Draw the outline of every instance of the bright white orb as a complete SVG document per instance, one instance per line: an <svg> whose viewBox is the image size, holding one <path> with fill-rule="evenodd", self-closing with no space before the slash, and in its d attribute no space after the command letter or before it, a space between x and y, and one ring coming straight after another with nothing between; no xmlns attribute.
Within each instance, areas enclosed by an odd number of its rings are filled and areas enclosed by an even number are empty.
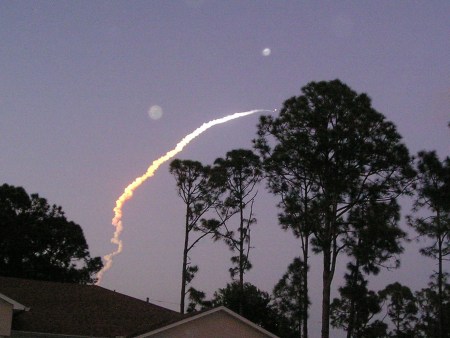
<svg viewBox="0 0 450 338"><path fill-rule="evenodd" d="M271 49L269 48L265 48L264 50L263 48L262 55L265 56L269 56L271 53Z"/></svg>
<svg viewBox="0 0 450 338"><path fill-rule="evenodd" d="M148 115L151 119L156 120L160 119L162 116L163 115L163 111L161 107L157 105L154 105L149 108Z"/></svg>

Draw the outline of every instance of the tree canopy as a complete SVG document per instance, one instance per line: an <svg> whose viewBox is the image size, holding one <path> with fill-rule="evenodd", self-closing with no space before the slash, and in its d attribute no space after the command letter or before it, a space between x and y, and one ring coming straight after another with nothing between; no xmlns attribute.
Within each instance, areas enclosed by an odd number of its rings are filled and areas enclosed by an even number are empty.
<svg viewBox="0 0 450 338"><path fill-rule="evenodd" d="M430 257L437 261L438 269L436 272L437 281L438 309L438 317L439 337L444 337L445 332L444 327L445 318L444 301L444 287L446 275L443 268L443 263L450 254L450 157L446 157L444 161L440 161L436 153L432 152L421 151L418 155L418 159L416 165L418 173L417 182L416 193L413 210L416 215L408 217L409 223L421 237L427 238L432 243L420 250L423 255Z"/></svg>
<svg viewBox="0 0 450 338"><path fill-rule="evenodd" d="M370 201L378 203L387 203L403 193L414 173L408 151L394 125L372 107L370 98L365 94L358 94L339 80L332 81L312 82L302 88L302 95L286 100L278 117L262 116L258 128L258 136L254 143L263 158L265 167L272 173L269 177L269 186L276 195L286 190L292 182L303 182L301 186L297 184L297 191L304 189L297 200L301 204L307 196L308 208L297 206L296 211L308 221L304 224L313 235L312 242L314 251L323 255L322 338L329 338L330 300L330 292L336 266L338 255L349 247L345 237L356 227L349 218L350 214Z"/></svg>
<svg viewBox="0 0 450 338"><path fill-rule="evenodd" d="M219 306L224 306L236 312L242 311L241 315L254 323L279 336L288 338L297 336L295 330L291 330L290 323L285 315L277 306L273 304L272 299L268 293L261 290L251 283L245 282L244 287L242 292L239 282L227 283L225 288L218 289L211 300L202 302L203 308Z"/></svg>
<svg viewBox="0 0 450 338"><path fill-rule="evenodd" d="M329 325L345 330L348 337L448 337L447 323L450 316L447 277L443 264L449 254L450 160L447 156L441 163L435 152L420 152L413 168L414 158L410 156L395 125L372 107L371 99L364 93L358 94L339 80L308 83L299 95L286 100L278 116L261 116L254 145L259 157L251 151L239 149L228 152L225 158L218 158L210 168L207 189L215 192L217 199L214 204L215 218L200 220L201 237L211 232L214 240L223 240L235 254L232 258L231 277L240 276L238 280L217 291L212 300L206 300L206 293L193 289L189 289L190 311L202 306L224 305L282 337L308 337L309 299L308 285L309 257L311 252L322 256L322 338L330 337ZM257 183L265 181L270 192L278 197L278 223L285 230L290 230L299 241L299 253L275 287L271 296L248 283L244 283L244 273L252 267L249 260L251 226L256 222L253 212ZM400 266L400 257L408 240L406 231L402 230L399 197L415 193L413 215L406 218L421 237L427 239L429 246L422 248L421 253L438 261L438 270L432 277L436 282L416 293L397 282L378 292L369 289L369 276L378 274L382 268L392 269ZM333 281L341 255L346 255L348 272L344 275L345 284L338 289L339 298L330 299ZM187 277L192 278L197 270L191 270Z"/></svg>
<svg viewBox="0 0 450 338"><path fill-rule="evenodd" d="M232 279L238 276L242 295L244 291L244 273L252 268L249 258L251 246L251 233L252 225L256 223L256 219L253 212L253 206L257 193L257 185L260 181L262 177L261 165L259 157L250 150L242 149L237 149L227 152L225 158L217 158L212 169L213 177L213 187L219 187L222 191L216 208L218 219L212 219L208 221L209 227L215 229L214 238L223 240L235 255L231 257L232 266L229 270ZM239 312L242 316L242 305Z"/></svg>
<svg viewBox="0 0 450 338"><path fill-rule="evenodd" d="M303 263L300 258L296 257L288 267L287 271L275 286L273 292L274 304L285 317L287 325L296 337L307 337L307 331L304 330L308 317L307 310L309 303L308 294L305 290L305 279L303 275Z"/></svg>
<svg viewBox="0 0 450 338"><path fill-rule="evenodd" d="M95 274L101 269L103 265L100 257L91 257L88 248L81 226L67 219L61 207L56 205L49 205L47 200L36 194L28 195L24 188L3 184L0 188L0 272L2 276L75 283L88 284L96 282Z"/></svg>
<svg viewBox="0 0 450 338"><path fill-rule="evenodd" d="M184 240L183 255L182 272L180 296L180 312L184 314L185 308L185 298L188 293L192 293L189 298L195 297L196 291L192 286L186 291L187 286L193 279L198 271L198 266L191 264L189 254L196 244L207 235L214 231L205 227L201 221L203 216L214 204L218 197L215 189L208 185L210 178L210 168L197 161L183 160L177 159L171 162L169 171L175 178L177 185L178 194L184 202L186 210L184 224ZM192 232L197 232L201 234L192 239Z"/></svg>

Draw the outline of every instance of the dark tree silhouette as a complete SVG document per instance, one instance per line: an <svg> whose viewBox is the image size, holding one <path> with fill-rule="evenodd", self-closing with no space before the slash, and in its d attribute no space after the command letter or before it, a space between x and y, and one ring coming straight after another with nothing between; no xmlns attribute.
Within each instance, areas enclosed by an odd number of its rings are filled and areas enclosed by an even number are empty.
<svg viewBox="0 0 450 338"><path fill-rule="evenodd" d="M379 296L386 302L387 311L387 315L394 325L394 330L390 333L389 337L402 338L415 338L418 309L416 299L413 293L408 287L397 282L392 284L387 285L384 289L379 292Z"/></svg>
<svg viewBox="0 0 450 338"><path fill-rule="evenodd" d="M294 235L300 240L301 252L301 256L295 267L298 269L297 274L301 279L301 285L302 299L308 299L308 273L309 267L308 263L310 250L309 243L313 225L312 221L315 210L314 202L317 191L312 183L306 179L304 171L306 168L299 162L295 168L284 163L291 161L285 157L293 156L288 152L273 152L269 158L265 151L261 151L264 158L264 168L268 183L269 190L280 197L280 201L277 205L281 211L278 216L279 222L284 230L291 229ZM303 337L308 337L308 320L309 302L301 302L302 309L296 313L303 318L297 318L297 322L301 323Z"/></svg>
<svg viewBox="0 0 450 338"><path fill-rule="evenodd" d="M440 296L437 283L434 281L430 283L428 288L425 288L415 293L417 304L419 310L418 315L417 336L422 338L433 337L442 337L446 338L450 337L450 284L444 283L442 293ZM442 308L442 314L443 320L441 321L440 312Z"/></svg>
<svg viewBox="0 0 450 338"><path fill-rule="evenodd" d="M300 208L301 194L298 199L299 205L296 210L307 219L307 231L311 231L314 251L323 255L322 331L322 338L329 338L330 302L330 293L338 256L348 246L343 239L350 230L348 219L350 212L370 199L377 201L389 201L404 193L405 187L413 175L407 148L401 142L401 138L394 125L372 107L370 98L365 94L358 94L338 80L327 82L312 82L302 88L302 95L288 99L281 110L278 117L262 116L258 128L258 137L255 141L255 146L270 166L281 168L272 170L274 176L280 173L281 185L303 180L308 188L308 208ZM298 227L297 223L289 226Z"/></svg>
<svg viewBox="0 0 450 338"><path fill-rule="evenodd" d="M422 216L408 216L409 223L417 232L419 236L427 238L433 242L429 245L421 250L421 253L436 260L438 267L436 272L437 276L438 308L439 337L444 337L444 328L443 290L445 273L443 270L443 262L450 253L450 157L441 162L435 152L427 152L423 151L418 154L417 168L418 174L416 193L417 192L413 210L416 214L422 211ZM423 213L428 213L424 217Z"/></svg>
<svg viewBox="0 0 450 338"><path fill-rule="evenodd" d="M177 186L178 194L182 199L185 204L186 209L184 227L184 240L182 264L182 270L180 298L180 313L184 313L185 309L185 300L187 293L192 294L189 298L195 298L199 291L192 288L186 289L187 286L193 279L198 270L198 266L190 264L189 253L201 239L213 231L202 226L201 217L213 206L217 199L217 195L212 188L208 186L210 168L207 166L203 166L200 162L188 160L177 160L172 161L169 168L170 172L175 178ZM192 239L191 233L194 231L201 234Z"/></svg>
<svg viewBox="0 0 450 338"><path fill-rule="evenodd" d="M347 337L355 338L384 337L387 331L387 325L379 320L374 318L377 314L381 312L381 298L374 291L368 290L367 286L368 282L364 279L362 274L356 270L354 265L348 264L349 272L345 276L345 286L339 288L340 298L333 299L331 306L331 323L333 327L344 329L347 333Z"/></svg>
<svg viewBox="0 0 450 338"><path fill-rule="evenodd" d="M227 286L216 291L212 299L202 303L203 308L207 308L219 306L224 306L231 310L237 312L242 309L242 316L269 331L281 337L290 338L295 336L295 332L290 329L286 317L278 311L277 307L273 306L271 297L268 293L259 289L251 283L245 282L243 292L238 281L227 284Z"/></svg>
<svg viewBox="0 0 450 338"><path fill-rule="evenodd" d="M236 255L231 257L232 266L229 270L230 274L233 279L238 275L238 283L243 293L244 285L244 275L247 270L251 269L251 263L249 259L251 236L251 226L256 223L253 212L253 205L257 192L256 187L262 177L261 164L258 156L250 150L239 149L228 152L225 158L219 158L215 160L212 171L214 187L222 189L222 194L219 199L219 203L216 209L218 218L207 221L209 229L215 229L214 240L222 239ZM237 225L233 226L235 218ZM242 309L238 311L242 315Z"/></svg>
<svg viewBox="0 0 450 338"><path fill-rule="evenodd" d="M296 337L302 337L305 331L303 329L305 324L306 324L304 311L309 303L309 299L304 297L308 294L304 292L305 286L305 280L303 275L303 261L299 258L295 258L289 266L287 271L275 286L273 292L274 304L281 314L282 313L286 318L287 324Z"/></svg>
<svg viewBox="0 0 450 338"><path fill-rule="evenodd" d="M346 281L345 287L340 290L341 298L346 298L348 305L347 321L348 325L346 329L348 338L361 336L361 332L367 329L368 322L364 322L363 318L371 319L364 314L361 319L361 304L362 300L358 295L365 295L361 292L366 290L366 282L362 274L377 274L383 266L390 269L399 267L400 262L397 256L404 251L401 242L407 234L398 227L398 222L400 218L399 206L395 199L387 201L378 201L370 198L369 200L350 211L348 217L349 231L344 235L345 251L351 259L348 265L348 273L345 277Z"/></svg>
<svg viewBox="0 0 450 338"><path fill-rule="evenodd" d="M51 205L37 194L28 195L22 187L16 187L4 183L0 188L0 275L5 276L41 280L87 284L96 283L95 275L101 269L103 265L100 257L91 258L83 232L79 225L66 219L65 215L60 206Z"/></svg>

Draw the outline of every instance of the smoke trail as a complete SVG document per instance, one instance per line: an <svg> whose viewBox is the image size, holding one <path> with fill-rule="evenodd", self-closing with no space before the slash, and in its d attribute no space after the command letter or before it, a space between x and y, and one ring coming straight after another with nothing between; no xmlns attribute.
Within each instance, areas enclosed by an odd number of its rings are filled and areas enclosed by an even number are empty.
<svg viewBox="0 0 450 338"><path fill-rule="evenodd" d="M123 214L122 209L125 202L132 198L134 191L149 178L152 177L159 166L170 159L183 150L183 148L195 138L205 131L213 126L227 122L231 120L259 112L273 112L270 110L259 110L261 109L244 112L240 112L207 122L203 124L185 137L177 144L175 148L167 152L166 154L155 160L143 175L137 178L125 188L121 196L117 199L115 208L113 209L114 213L114 217L111 224L115 227L115 231L110 243L117 244L117 249L111 253L106 255L103 257L105 262L104 267L97 273L97 285L100 283L105 272L111 268L113 261L113 257L122 252L123 244L120 235L123 230L122 217Z"/></svg>

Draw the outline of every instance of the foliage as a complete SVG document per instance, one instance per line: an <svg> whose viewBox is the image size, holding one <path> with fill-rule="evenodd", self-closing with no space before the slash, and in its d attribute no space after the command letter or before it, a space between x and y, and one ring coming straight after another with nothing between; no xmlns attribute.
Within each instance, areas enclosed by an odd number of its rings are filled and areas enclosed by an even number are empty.
<svg viewBox="0 0 450 338"><path fill-rule="evenodd" d="M353 259L353 265L357 270L358 273L362 271L367 274L378 274L380 269L384 267L388 269L397 268L400 263L398 256L403 252L402 242L406 237L406 233L399 228L400 208L395 198L385 201L380 201L373 197L368 200L360 203L352 209L349 213L348 219L349 231L345 233L343 241L347 255Z"/></svg>
<svg viewBox="0 0 450 338"><path fill-rule="evenodd" d="M272 193L280 198L278 205L280 212L278 216L279 223L284 230L290 229L300 242L301 250L300 264L296 264L295 268L299 270L295 273L301 278L302 291L301 299L308 299L309 244L314 222L314 203L318 192L314 185L309 180L305 179L307 169L296 156L295 152L291 153L288 149L282 148L279 143L277 150L271 151L261 145L261 140L255 142L255 146L260 152L263 159L264 172L267 179L269 189ZM303 302L298 306L302 306L302 309L298 309L297 314L300 317L296 319L300 328L302 337L308 337L308 322L309 302ZM293 166L292 161L299 161Z"/></svg>
<svg viewBox="0 0 450 338"><path fill-rule="evenodd" d="M358 338L363 337L381 337L386 335L387 325L379 320L373 320L374 316L381 312L381 299L374 291L368 290L367 286L368 282L363 277L361 273L351 264L349 264L350 273L345 274L346 285L339 288L340 298L333 299L331 306L331 326L343 329L347 332L347 337L354 337Z"/></svg>
<svg viewBox="0 0 450 338"><path fill-rule="evenodd" d="M91 258L83 232L79 225L67 219L60 206L49 205L47 200L36 194L28 195L22 187L15 187L4 183L0 188L0 273L4 276L53 281L88 284L96 282L95 274L103 267L100 257Z"/></svg>
<svg viewBox="0 0 450 338"><path fill-rule="evenodd" d="M450 284L444 283L442 297L442 303L440 299L438 288L436 283L430 283L429 287L421 290L415 293L416 298L419 311L418 316L417 332L419 337L441 337L446 338L450 337ZM443 312L442 330L440 324L440 309L442 305Z"/></svg>
<svg viewBox="0 0 450 338"><path fill-rule="evenodd" d="M232 252L238 253L231 257L232 266L229 270L232 278L238 277L240 288L244 289L244 275L247 270L251 269L252 265L249 259L251 235L251 226L257 221L253 216L253 204L257 194L256 187L262 176L261 165L259 158L250 150L239 149L228 152L225 158L219 158L215 160L212 172L212 188L221 189L222 194L220 198L216 209L218 218L210 220L206 223L209 228L214 230L214 240L222 239L228 246ZM237 215L237 225L233 228L231 224L233 215ZM243 311L238 311L241 315Z"/></svg>
<svg viewBox="0 0 450 338"><path fill-rule="evenodd" d="M386 301L387 309L387 315L394 325L394 330L390 333L390 337L401 338L411 338L415 337L418 309L415 296L408 287L397 282L392 284L387 285L384 289L379 292L379 296Z"/></svg>
<svg viewBox="0 0 450 338"><path fill-rule="evenodd" d="M421 250L421 253L434 259L438 259L440 255L444 257L450 253L450 189L447 188L450 183L450 158L448 157L441 163L435 152L420 152L417 167L419 173L418 176L416 192L417 192L417 197L415 201L413 211L417 212L422 209L427 209L431 214L427 217L408 217L411 226L421 235L429 238L434 241L430 246Z"/></svg>
<svg viewBox="0 0 450 338"><path fill-rule="evenodd" d="M233 282L215 292L212 300L203 302L204 307L209 307L224 306L233 311L237 312L242 308L242 313L241 315L254 323L275 334L285 338L295 337L295 333L288 326L286 317L281 314L272 304L271 298L268 293L259 289L248 282L244 283L243 294L239 282Z"/></svg>
<svg viewBox="0 0 450 338"><path fill-rule="evenodd" d="M304 297L308 294L304 292L305 284L304 286L305 280L303 274L303 263L300 258L295 258L289 266L287 271L275 286L273 291L274 305L286 318L287 324L296 337L301 337L302 333L302 329L305 324L305 313L304 315L305 308L304 303L309 304L309 299Z"/></svg>
<svg viewBox="0 0 450 338"><path fill-rule="evenodd" d="M450 253L450 157L441 162L435 152L427 152L423 151L418 153L417 169L418 173L416 193L416 197L413 210L416 214L416 217L410 216L408 218L409 224L418 232L419 236L424 237L431 240L431 244L421 249L421 253L436 260L438 265L437 278L438 311L439 337L444 337L444 297L443 293L444 279L443 262ZM419 212L424 212L429 214L417 216Z"/></svg>
<svg viewBox="0 0 450 338"><path fill-rule="evenodd" d="M206 306L207 302L206 300L205 302L206 294L202 291L198 290L192 287L190 287L188 291L189 295L189 301L188 306L186 312L190 313L194 312L198 310L197 305L202 305Z"/></svg>
<svg viewBox="0 0 450 338"><path fill-rule="evenodd" d="M269 159L270 163L282 169L273 172L283 175L280 179L287 185L291 177L304 181L309 190L309 207L305 209L297 208L300 214L308 218L313 236L312 242L315 252L323 253L322 337L329 337L329 322L330 292L338 255L348 246L344 239L351 229L348 216L355 209L371 200L380 202L389 201L404 193L407 185L414 173L410 165L410 159L407 149L401 142L401 138L393 124L385 120L384 116L372 108L370 98L365 94L358 94L338 80L327 82L312 82L302 88L302 95L288 99L281 110L278 117L265 116L261 117L255 146L265 160Z"/></svg>
<svg viewBox="0 0 450 338"><path fill-rule="evenodd" d="M185 204L186 209L184 227L184 240L183 255L182 272L180 296L180 312L184 314L185 308L185 296L191 291L196 289L190 288L186 291L187 285L192 282L195 275L198 271L198 266L192 265L189 259L189 253L201 239L212 232L212 230L202 226L201 218L213 206L217 199L217 195L216 191L208 186L210 175L210 167L204 166L198 161L184 160L177 159L171 162L169 170L176 180L178 194ZM191 233L195 231L201 234L192 240Z"/></svg>
<svg viewBox="0 0 450 338"><path fill-rule="evenodd" d="M345 275L346 285L338 290L342 298L333 300L331 307L332 326L346 327L347 338L355 337L380 336L386 325L377 321L371 321L372 317L380 311L379 301L377 296L374 292L367 289L367 282L362 274L378 274L381 267L394 268L398 267L400 262L397 255L404 251L400 241L407 235L398 226L399 214L399 207L395 199L388 201L382 201L370 200L354 208L349 214L348 219L350 231L346 233L343 242L346 246L345 251L352 260L347 264L349 272ZM387 266L385 262L391 262Z"/></svg>

